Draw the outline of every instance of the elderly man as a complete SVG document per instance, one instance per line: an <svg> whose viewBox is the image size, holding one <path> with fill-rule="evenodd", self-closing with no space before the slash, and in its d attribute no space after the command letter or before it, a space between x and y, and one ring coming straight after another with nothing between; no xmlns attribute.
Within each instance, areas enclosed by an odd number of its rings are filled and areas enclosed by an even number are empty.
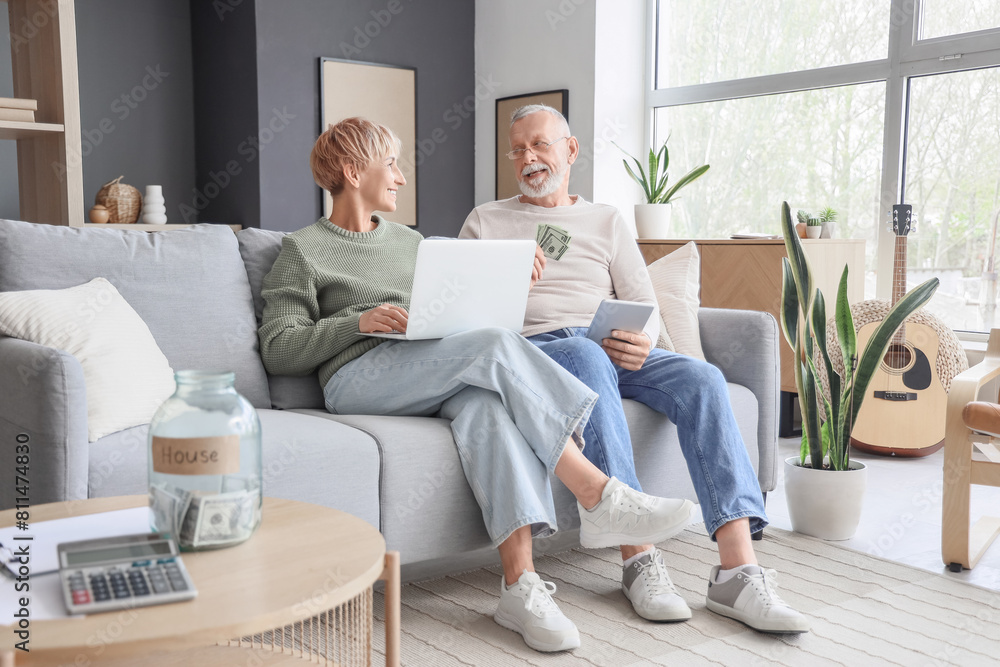
<svg viewBox="0 0 1000 667"><path fill-rule="evenodd" d="M598 467L638 490L632 457L630 438L620 399L632 398L669 417L678 429L679 440L702 508L706 529L718 546L720 562L709 574L707 608L764 632L793 633L809 631L808 620L781 600L775 592L775 572L758 566L750 535L767 524L761 491L731 410L727 387L720 371L706 362L657 348L659 317L653 316L642 332L616 331L599 346L584 336L601 299L612 298L656 304L645 266L628 225L614 207L591 203L568 192L570 168L579 155L579 144L561 113L543 104L519 108L512 116L509 132L511 159L522 196L481 205L470 213L461 231L461 237L494 239L533 238L540 223L563 227L573 239L559 260L547 261L539 248L522 334L601 396L585 430L585 455ZM658 549L651 545L620 547L624 559L622 589L639 615L650 620L683 621L692 613L671 582Z"/></svg>

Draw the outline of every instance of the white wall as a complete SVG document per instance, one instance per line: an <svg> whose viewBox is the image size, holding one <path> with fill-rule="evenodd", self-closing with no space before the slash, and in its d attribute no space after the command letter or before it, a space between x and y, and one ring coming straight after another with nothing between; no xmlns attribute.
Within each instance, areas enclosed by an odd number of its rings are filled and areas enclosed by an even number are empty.
<svg viewBox="0 0 1000 667"><path fill-rule="evenodd" d="M593 201L614 205L620 210L627 221L633 222L633 205L642 202L642 190L627 174L622 164L624 154L610 142L615 142L631 155L640 156L648 151L648 143L643 135L645 112L644 108L645 76L644 67L646 54L645 3L637 0L627 1L597 0L595 51L594 133L589 146L593 160Z"/></svg>
<svg viewBox="0 0 1000 667"><path fill-rule="evenodd" d="M591 200L617 205L630 221L633 204L639 201L639 188L631 183L621 164L621 154L608 140L613 139L627 149L638 153L642 144L643 120L645 36L645 2L637 0L476 0L476 78L496 81L495 92L481 100L476 112L476 154L475 201L477 205L495 199L495 99L512 95L564 88L569 90L569 120L572 131L581 143L582 157L571 169L570 192Z"/></svg>
<svg viewBox="0 0 1000 667"><path fill-rule="evenodd" d="M476 113L475 205L495 200L495 100L507 96L565 88L569 90L568 119L575 135L586 145L594 132L594 75L596 7L594 0L476 0L476 24L475 47L477 80L491 79L498 84L491 96L480 100ZM570 190L590 200L593 196L593 170L589 163L572 168Z"/></svg>

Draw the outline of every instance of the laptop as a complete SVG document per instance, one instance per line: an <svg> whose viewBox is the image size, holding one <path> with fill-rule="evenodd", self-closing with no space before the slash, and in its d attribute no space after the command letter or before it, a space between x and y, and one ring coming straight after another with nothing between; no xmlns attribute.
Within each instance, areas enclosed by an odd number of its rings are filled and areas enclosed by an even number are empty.
<svg viewBox="0 0 1000 667"><path fill-rule="evenodd" d="M518 331L522 329L536 246L535 240L424 239L418 247L406 333L366 333L362 335L399 340L418 340L442 338L453 334L484 327L498 327Z"/></svg>

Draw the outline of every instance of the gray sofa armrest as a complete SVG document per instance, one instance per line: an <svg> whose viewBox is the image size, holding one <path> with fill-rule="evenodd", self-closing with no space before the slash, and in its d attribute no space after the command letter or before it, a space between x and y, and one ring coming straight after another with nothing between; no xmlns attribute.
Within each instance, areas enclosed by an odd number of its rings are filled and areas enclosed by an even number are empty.
<svg viewBox="0 0 1000 667"><path fill-rule="evenodd" d="M0 336L0 425L0 468L7 476L0 485L0 510L13 508L17 495L13 477L17 464L17 445L27 440L29 461L28 468L28 500L31 506L49 502L82 499L88 496L88 443L86 389L82 368L74 357L62 351L17 339Z"/></svg>
<svg viewBox="0 0 1000 667"><path fill-rule="evenodd" d="M722 371L727 381L747 387L758 400L758 440L759 456L758 477L762 491L766 492L775 489L777 477L777 437L780 414L779 330L775 318L767 312L723 309L701 308L699 314L701 341L707 360Z"/></svg>

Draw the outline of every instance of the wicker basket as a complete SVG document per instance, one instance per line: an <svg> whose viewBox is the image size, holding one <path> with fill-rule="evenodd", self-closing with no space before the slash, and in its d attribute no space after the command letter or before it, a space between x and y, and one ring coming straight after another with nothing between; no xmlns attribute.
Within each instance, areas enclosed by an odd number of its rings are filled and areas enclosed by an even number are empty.
<svg viewBox="0 0 1000 667"><path fill-rule="evenodd" d="M120 182L123 177L119 177L101 187L95 199L95 203L106 207L110 213L109 222L113 224L131 224L137 222L142 208L142 196L137 188Z"/></svg>

